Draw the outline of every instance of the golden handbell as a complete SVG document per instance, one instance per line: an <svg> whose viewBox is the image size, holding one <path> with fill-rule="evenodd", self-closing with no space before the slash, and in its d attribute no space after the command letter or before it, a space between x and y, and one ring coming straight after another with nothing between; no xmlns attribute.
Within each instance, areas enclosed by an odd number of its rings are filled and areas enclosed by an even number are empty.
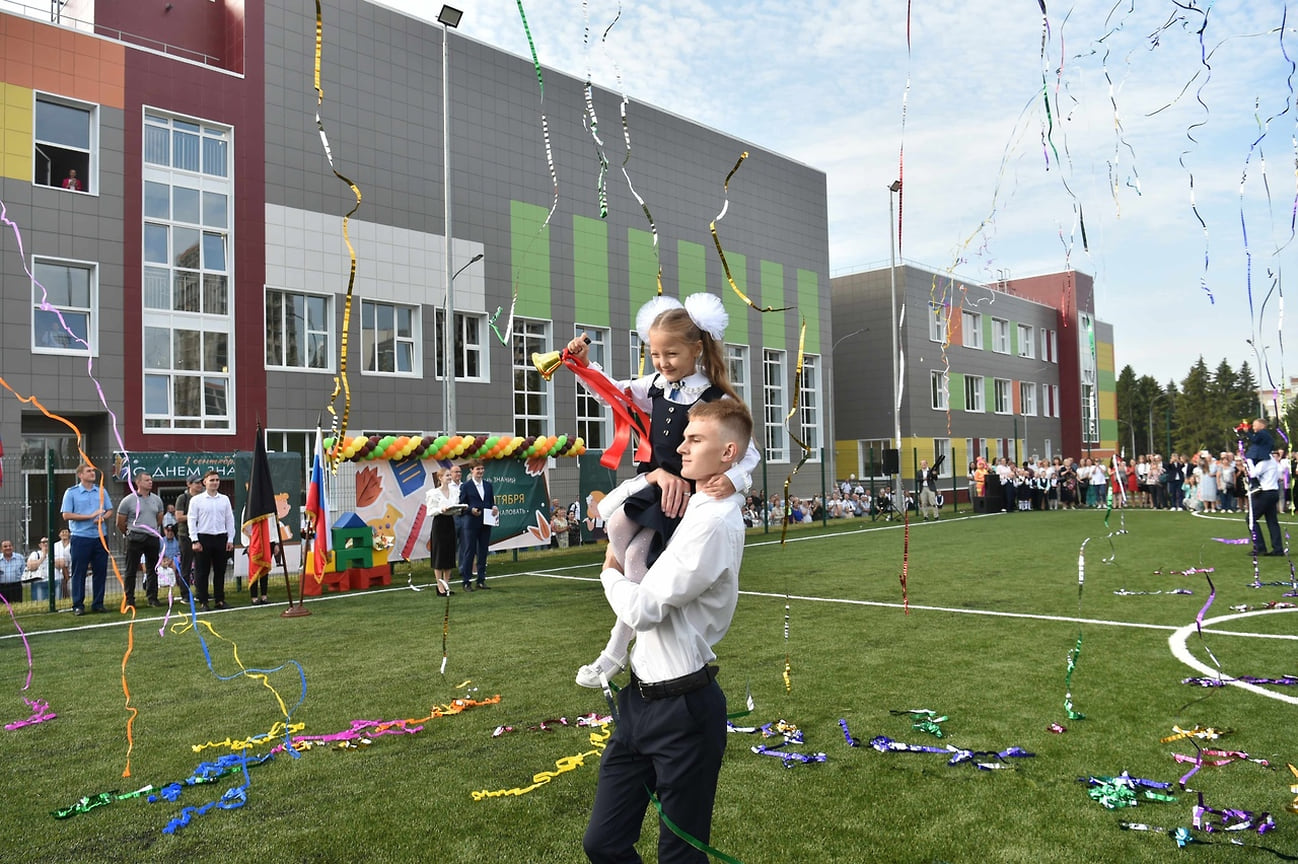
<svg viewBox="0 0 1298 864"><path fill-rule="evenodd" d="M533 352L532 357L533 365L547 382L551 380L552 376L562 365L562 351L552 351L547 353Z"/></svg>

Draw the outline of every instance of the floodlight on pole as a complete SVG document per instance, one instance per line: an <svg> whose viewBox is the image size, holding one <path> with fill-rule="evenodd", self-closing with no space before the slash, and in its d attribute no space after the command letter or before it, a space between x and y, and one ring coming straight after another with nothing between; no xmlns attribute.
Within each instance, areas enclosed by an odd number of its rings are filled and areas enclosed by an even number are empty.
<svg viewBox="0 0 1298 864"><path fill-rule="evenodd" d="M900 466L901 432L898 361L898 337L899 323L897 317L896 250L896 235L893 202L893 194L901 191L902 183L900 179L892 182L888 187L889 193L890 296L891 304L890 331L891 335L891 373L892 385L891 390L893 421L893 447L898 453L898 466ZM897 487L899 492L904 489L900 470L897 477Z"/></svg>
<svg viewBox="0 0 1298 864"><path fill-rule="evenodd" d="M449 69L449 29L458 27L463 11L445 4L438 15L437 21L443 25L442 68L443 156L445 308L443 330L445 364L443 381L444 405L443 420L447 434L454 434L456 430L455 375L453 359L453 344L454 312L452 258L452 212L450 128Z"/></svg>

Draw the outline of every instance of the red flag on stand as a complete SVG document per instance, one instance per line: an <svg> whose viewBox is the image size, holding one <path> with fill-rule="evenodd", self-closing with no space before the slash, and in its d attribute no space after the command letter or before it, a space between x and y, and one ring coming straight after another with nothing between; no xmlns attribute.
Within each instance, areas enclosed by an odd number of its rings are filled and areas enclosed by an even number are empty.
<svg viewBox="0 0 1298 864"><path fill-rule="evenodd" d="M330 545L330 519L327 500L325 495L324 454L321 431L318 427L315 445L313 463L307 498L306 507L313 536L312 547L314 568L313 572L319 581L322 577L329 558Z"/></svg>
<svg viewBox="0 0 1298 864"><path fill-rule="evenodd" d="M249 586L267 575L273 567L272 548L272 518L276 512L273 488L262 428L259 423L252 465L252 471L243 528L250 538L248 547L249 563Z"/></svg>

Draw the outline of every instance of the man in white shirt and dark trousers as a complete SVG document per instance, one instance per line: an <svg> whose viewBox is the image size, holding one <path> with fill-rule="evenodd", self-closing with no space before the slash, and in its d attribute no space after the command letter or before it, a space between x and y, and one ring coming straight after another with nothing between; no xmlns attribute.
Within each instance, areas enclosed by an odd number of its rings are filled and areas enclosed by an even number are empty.
<svg viewBox="0 0 1298 864"><path fill-rule="evenodd" d="M1247 462L1251 476L1257 483L1257 488L1251 490L1252 502L1252 519L1250 530L1253 545L1252 554L1258 556L1264 555L1281 557L1285 554L1282 534L1277 513L1280 494L1279 488L1280 464L1268 454L1268 458L1254 463L1251 459ZM1271 551L1267 552L1261 531L1261 522L1265 518L1271 542Z"/></svg>
<svg viewBox="0 0 1298 864"><path fill-rule="evenodd" d="M214 469L203 475L204 492L191 499L187 511L189 528L195 560L196 582L194 589L195 599L202 611L209 611L209 575L211 578L211 594L217 609L225 609L224 590L226 566L234 547L235 523L230 498L219 492L220 476Z"/></svg>
<svg viewBox="0 0 1298 864"><path fill-rule="evenodd" d="M735 610L744 540L740 493L720 500L696 492L666 548L638 584L627 579L610 550L600 577L610 606L635 631L630 683L618 693L620 719L601 757L595 803L582 846L594 864L641 861L634 848L652 792L658 796L664 813L682 832L705 844L709 841L713 804L727 735L725 697L715 679L713 646L726 634ZM748 407L736 400L721 399L693 406L682 446L682 476L702 487L713 476L725 472L744 455L753 431ZM660 824L659 863L706 862L709 857Z"/></svg>

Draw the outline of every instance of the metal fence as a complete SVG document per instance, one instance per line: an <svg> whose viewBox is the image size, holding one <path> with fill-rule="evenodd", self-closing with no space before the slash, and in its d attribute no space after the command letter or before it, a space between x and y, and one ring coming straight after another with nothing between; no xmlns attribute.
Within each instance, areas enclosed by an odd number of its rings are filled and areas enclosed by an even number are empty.
<svg viewBox="0 0 1298 864"><path fill-rule="evenodd" d="M59 530L67 526L60 514L63 492L75 482L75 465L63 465L63 458L52 475L47 471L43 454L27 453L0 456L0 540L7 539L14 543L15 553L25 558L36 549L41 538L49 538L51 557ZM49 583L47 570L43 567L40 581L23 585L23 601L14 606L16 612L40 612L49 610ZM125 569L125 539L109 521L105 534L109 550L120 573ZM110 610L120 606L122 591L110 565L105 594L105 604ZM56 609L68 612L71 608L71 598L63 596L61 578L56 571L53 582ZM111 456L91 455L93 463L111 475L114 463ZM120 499L119 484L111 479L106 482L115 505ZM89 600L91 578L87 576L87 600ZM137 592L137 603L143 598L142 589Z"/></svg>

